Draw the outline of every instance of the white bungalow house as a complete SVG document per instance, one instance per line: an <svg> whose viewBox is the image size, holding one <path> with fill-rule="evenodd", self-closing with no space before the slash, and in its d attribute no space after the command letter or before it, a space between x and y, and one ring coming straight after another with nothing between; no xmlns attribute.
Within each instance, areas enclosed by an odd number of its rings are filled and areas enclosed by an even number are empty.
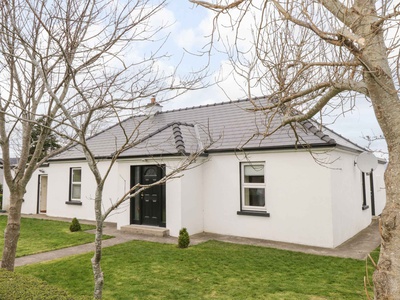
<svg viewBox="0 0 400 300"><path fill-rule="evenodd" d="M385 162L381 160L372 174L363 174L357 166L357 157L364 149L326 128L319 130L314 122L305 122L297 126L296 135L290 127L285 127L264 138L262 134L267 124L264 112L254 113L248 100L229 102L161 112L157 105L152 109L158 109L155 114L138 116L127 119L121 124L126 132L136 131L140 144L122 154L113 168L104 190L104 207L122 195L137 182L151 182L169 172L185 157L214 139L215 143L199 158L197 166L182 172L182 176L150 190L128 201L112 214L106 221L117 223L118 228L131 224L165 227L172 236L177 236L180 229L185 226L190 234L205 232L278 241L331 248L339 245L369 225L372 217L381 213L385 203L385 194L383 178ZM48 166L40 168L29 184L21 211L26 214L42 213L52 216L94 220L93 198L95 189L95 182L79 147L73 147L50 160ZM122 137L121 126L113 126L90 139L90 146L99 158L99 166L105 168ZM5 191L5 205L3 209L7 209L7 191Z"/></svg>

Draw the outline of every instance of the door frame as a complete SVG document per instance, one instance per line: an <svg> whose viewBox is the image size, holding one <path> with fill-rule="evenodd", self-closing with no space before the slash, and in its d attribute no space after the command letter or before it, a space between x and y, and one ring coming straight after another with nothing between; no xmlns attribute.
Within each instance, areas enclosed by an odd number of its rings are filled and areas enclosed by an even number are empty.
<svg viewBox="0 0 400 300"><path fill-rule="evenodd" d="M45 212L41 212L40 210L41 198L42 178L45 177L47 178L47 185L46 187L48 192L48 174L39 174L38 177L38 182L37 199L37 206L36 213L39 214L46 214L47 210L47 194L49 193L46 193L46 210Z"/></svg>
<svg viewBox="0 0 400 300"><path fill-rule="evenodd" d="M142 205L142 201L139 193L130 199L130 224L134 224L141 225L143 224ZM142 171L144 167L153 167L155 166L161 169L161 178L165 176L166 170L165 165L159 165L155 164L151 165L130 165L130 188L141 181ZM160 216L158 224L155 226L162 227L166 227L166 213L165 215L166 207L166 183L161 184L160 195L161 200L160 207Z"/></svg>

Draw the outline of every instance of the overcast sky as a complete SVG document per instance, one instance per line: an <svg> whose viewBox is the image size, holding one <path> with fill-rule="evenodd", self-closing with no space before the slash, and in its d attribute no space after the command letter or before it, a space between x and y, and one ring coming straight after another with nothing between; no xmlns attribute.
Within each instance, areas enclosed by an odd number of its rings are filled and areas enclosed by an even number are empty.
<svg viewBox="0 0 400 300"><path fill-rule="evenodd" d="M167 45L167 50L172 56L170 61L172 66L184 56L180 72L189 72L193 70L197 70L204 66L209 58L208 56L197 56L188 54L188 52L195 53L202 51L209 40L206 36L211 33L213 13L201 7L193 6L188 0L171 1L158 17L157 22L168 23L170 35ZM240 85L233 80L233 76L227 76L229 73L229 68L226 57L221 53L213 53L210 59L210 71L213 75L209 77L209 82L213 82L221 73L223 77L228 77L218 86L214 85L206 89L190 92L164 105L164 110L201 105L245 98L246 96L241 89ZM352 111L338 117L336 121L330 127L338 133L362 146L368 146L363 136L377 136L381 135L381 131L378 125L371 106L369 102L361 96L357 101L355 108ZM383 140L373 143L373 149L386 151L386 145Z"/></svg>

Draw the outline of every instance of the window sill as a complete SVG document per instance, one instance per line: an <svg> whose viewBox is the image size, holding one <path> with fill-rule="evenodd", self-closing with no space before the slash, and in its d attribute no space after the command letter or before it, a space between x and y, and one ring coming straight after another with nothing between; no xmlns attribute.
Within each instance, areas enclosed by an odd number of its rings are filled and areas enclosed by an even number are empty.
<svg viewBox="0 0 400 300"><path fill-rule="evenodd" d="M66 201L65 204L72 205L82 205L82 202L80 201Z"/></svg>
<svg viewBox="0 0 400 300"><path fill-rule="evenodd" d="M270 214L268 212L254 211L237 211L237 215L242 215L255 216L266 217L270 217Z"/></svg>
<svg viewBox="0 0 400 300"><path fill-rule="evenodd" d="M370 208L369 207L368 205L363 205L362 208L362 210L366 210Z"/></svg>

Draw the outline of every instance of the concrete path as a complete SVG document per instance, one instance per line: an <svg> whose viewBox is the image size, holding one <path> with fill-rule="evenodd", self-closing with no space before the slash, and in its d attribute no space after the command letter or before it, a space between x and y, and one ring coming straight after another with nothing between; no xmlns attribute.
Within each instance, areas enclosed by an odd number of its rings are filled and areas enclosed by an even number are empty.
<svg viewBox="0 0 400 300"><path fill-rule="evenodd" d="M93 242L86 244L70 247L47 252L16 258L15 265L16 267L35 263L48 261L69 256L91 252L93 252L95 246ZM115 228L104 228L104 234L114 236L114 238L108 239L103 241L103 247L108 247L123 243L134 240L141 240L153 242L168 243L172 244L177 243L177 239L172 237L160 238L148 236L142 236L130 234L123 233ZM87 232L94 232L94 229Z"/></svg>
<svg viewBox="0 0 400 300"><path fill-rule="evenodd" d="M326 248L280 242L239 237L224 235L216 235L207 233L191 236L191 244L193 239L196 242L211 240L216 240L233 243L259 246L279 249L306 253L316 255L330 256L346 258L351 258L359 260L363 260L374 250L379 246L381 242L378 225L378 219L374 219L368 227L352 238L335 248Z"/></svg>
<svg viewBox="0 0 400 300"><path fill-rule="evenodd" d="M334 249L315 247L257 239L246 238L224 235L205 233L198 234L191 236L191 245L195 245L210 240L215 240L232 243L243 244L274 248L318 255L332 256L357 259L362 260L366 258L369 253L379 246L380 242L380 238L378 228L378 220L374 219L370 226L363 230L357 235ZM81 245L22 257L16 259L15 266L19 266L48 261L73 255L86 253L94 251L94 243ZM138 240L162 243L177 244L177 238L171 237L155 237L142 235L128 234L117 230L115 224L110 223L106 223L104 230L104 234L114 236L113 238L103 241L103 247L108 247L134 240ZM54 218L43 215L22 215L25 217L66 221L70 222L70 219L62 218ZM92 224L95 222L82 220L79 221L84 224Z"/></svg>

